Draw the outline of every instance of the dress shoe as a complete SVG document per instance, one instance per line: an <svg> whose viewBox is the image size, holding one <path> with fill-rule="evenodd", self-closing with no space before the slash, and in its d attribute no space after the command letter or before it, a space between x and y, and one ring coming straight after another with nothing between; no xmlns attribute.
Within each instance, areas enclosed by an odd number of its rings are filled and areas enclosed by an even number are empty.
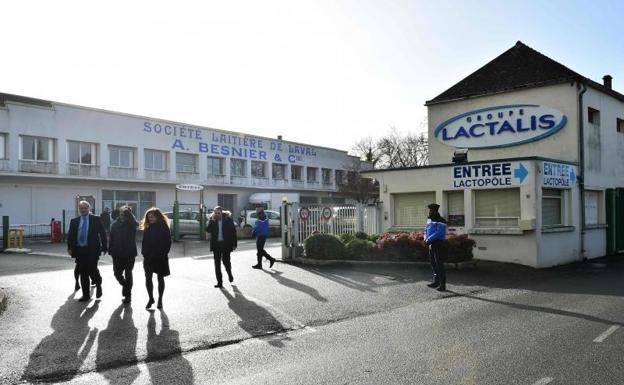
<svg viewBox="0 0 624 385"><path fill-rule="evenodd" d="M81 302L85 302L90 301L91 298L87 296L83 296L77 301Z"/></svg>
<svg viewBox="0 0 624 385"><path fill-rule="evenodd" d="M122 302L125 304L130 304L131 302L131 298L132 297L128 296L124 298Z"/></svg>
<svg viewBox="0 0 624 385"><path fill-rule="evenodd" d="M252 268L255 269L262 269L262 265L260 264L255 264L257 265L252 265Z"/></svg>
<svg viewBox="0 0 624 385"><path fill-rule="evenodd" d="M232 274L230 274L229 277L229 281L231 284L234 280L234 278Z"/></svg>
<svg viewBox="0 0 624 385"><path fill-rule="evenodd" d="M102 289L101 285L97 285L96 288L96 298L101 298L103 293L102 294Z"/></svg>
<svg viewBox="0 0 624 385"><path fill-rule="evenodd" d="M153 298L150 298L146 306L146 309L152 308L151 307L154 303L155 302Z"/></svg>
<svg viewBox="0 0 624 385"><path fill-rule="evenodd" d="M276 260L275 258L271 258L270 261L270 266L268 267L272 268Z"/></svg>
<svg viewBox="0 0 624 385"><path fill-rule="evenodd" d="M221 283L219 283L213 286L216 288L223 288L222 284Z"/></svg>
<svg viewBox="0 0 624 385"><path fill-rule="evenodd" d="M157 304L157 308L160 309L164 308L163 307L162 299L160 297Z"/></svg>
<svg viewBox="0 0 624 385"><path fill-rule="evenodd" d="M437 291L442 292L446 291L446 286L444 285L442 285L438 287L437 290Z"/></svg>
<svg viewBox="0 0 624 385"><path fill-rule="evenodd" d="M76 291L80 290L80 286L78 282L76 282L75 285L75 291Z"/></svg>
<svg viewBox="0 0 624 385"><path fill-rule="evenodd" d="M436 288L441 284L438 282L434 282L427 285L427 286L431 288Z"/></svg>

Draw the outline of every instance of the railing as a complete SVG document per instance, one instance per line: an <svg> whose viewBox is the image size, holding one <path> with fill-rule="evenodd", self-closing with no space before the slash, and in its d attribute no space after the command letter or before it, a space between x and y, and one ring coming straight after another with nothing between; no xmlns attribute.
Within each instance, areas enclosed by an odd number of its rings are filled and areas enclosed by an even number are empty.
<svg viewBox="0 0 624 385"><path fill-rule="evenodd" d="M199 173L189 172L177 172L176 175L177 176L177 180L182 181L195 182L199 182Z"/></svg>
<svg viewBox="0 0 624 385"><path fill-rule="evenodd" d="M10 163L8 159L0 159L0 171L10 171Z"/></svg>
<svg viewBox="0 0 624 385"><path fill-rule="evenodd" d="M169 178L169 171L167 170L150 170L146 169L145 172L145 179L152 180L168 180Z"/></svg>
<svg viewBox="0 0 624 385"><path fill-rule="evenodd" d="M100 166L96 165L80 164L76 164L68 163L66 166L66 174L72 176L98 177L100 173Z"/></svg>
<svg viewBox="0 0 624 385"><path fill-rule="evenodd" d="M24 229L24 238L35 239L51 239L51 224L43 224L11 224L9 228L12 229ZM0 240L2 237L2 227L0 224Z"/></svg>
<svg viewBox="0 0 624 385"><path fill-rule="evenodd" d="M251 185L254 186L269 186L269 178L261 177L252 177L251 180Z"/></svg>
<svg viewBox="0 0 624 385"><path fill-rule="evenodd" d="M305 182L301 180L292 180L292 187L295 188L305 188Z"/></svg>
<svg viewBox="0 0 624 385"><path fill-rule="evenodd" d="M123 178L128 178L128 179L137 177L138 173L136 168L131 168L117 167L112 166L108 167L108 176L110 177Z"/></svg>
<svg viewBox="0 0 624 385"><path fill-rule="evenodd" d="M232 185L236 185L243 186L249 185L249 178L242 176L230 176L230 182Z"/></svg>
<svg viewBox="0 0 624 385"><path fill-rule="evenodd" d="M272 179L271 181L271 185L275 187L292 187L287 179Z"/></svg>
<svg viewBox="0 0 624 385"><path fill-rule="evenodd" d="M58 163L56 162L35 161L29 160L20 160L18 168L19 172L33 173L52 174L58 174Z"/></svg>
<svg viewBox="0 0 624 385"><path fill-rule="evenodd" d="M228 184L226 175L208 175L206 179L207 183L214 184Z"/></svg>

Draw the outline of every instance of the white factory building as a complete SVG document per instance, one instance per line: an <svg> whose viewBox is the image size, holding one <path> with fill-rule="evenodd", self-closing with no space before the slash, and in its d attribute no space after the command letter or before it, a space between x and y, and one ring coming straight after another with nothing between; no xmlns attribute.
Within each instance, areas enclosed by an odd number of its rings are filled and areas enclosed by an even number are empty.
<svg viewBox="0 0 624 385"><path fill-rule="evenodd" d="M359 167L359 160L340 150L228 131L147 117L0 93L0 215L8 215L12 224L49 223L51 218L60 219L63 208L71 215L75 215L77 199L87 198L93 202L94 210L98 214L106 207L113 208L128 204L139 214L152 205L171 211L175 197L175 187L179 184L196 184L204 186L204 203L209 207L220 205L236 213L254 203L263 203L277 210L284 196L304 204L323 203L343 203L345 199L340 197L338 186L349 171ZM178 199L181 203L199 203L199 192L180 191Z"/></svg>
<svg viewBox="0 0 624 385"><path fill-rule="evenodd" d="M547 267L624 251L624 95L612 88L612 78L607 75L600 84L585 77L519 42L517 44L443 93L427 102L430 163L424 167L368 171L367 175L379 181L383 215L383 228L390 230L422 229L426 221L428 203L439 202L443 216L448 217L450 232L468 234L477 241L475 256L480 259L523 264L536 267Z"/></svg>

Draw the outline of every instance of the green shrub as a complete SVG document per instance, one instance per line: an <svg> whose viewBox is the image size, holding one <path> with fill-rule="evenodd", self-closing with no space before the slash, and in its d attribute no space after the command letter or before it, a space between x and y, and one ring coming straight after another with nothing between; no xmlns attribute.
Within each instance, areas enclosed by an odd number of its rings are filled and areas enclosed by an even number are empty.
<svg viewBox="0 0 624 385"><path fill-rule="evenodd" d="M355 238L362 240L369 240L368 234L364 232L358 232L356 233L355 234Z"/></svg>
<svg viewBox="0 0 624 385"><path fill-rule="evenodd" d="M473 249L476 245L475 241L466 235L449 235L446 240L447 250L447 258L445 262L455 263L460 262L469 261L473 259Z"/></svg>
<svg viewBox="0 0 624 385"><path fill-rule="evenodd" d="M376 244L380 236L380 234L370 234L368 240L370 240L372 242Z"/></svg>
<svg viewBox="0 0 624 385"><path fill-rule="evenodd" d="M346 248L346 253L348 258L353 259L360 259L364 260L366 259L370 259L371 255L376 247L374 243L368 240L356 238L347 243Z"/></svg>
<svg viewBox="0 0 624 385"><path fill-rule="evenodd" d="M355 237L353 234L344 233L346 234L340 234L338 237L341 242L346 245L348 243L352 240L356 238Z"/></svg>
<svg viewBox="0 0 624 385"><path fill-rule="evenodd" d="M327 234L314 234L304 240L304 248L306 257L314 259L341 259L345 257L345 245L335 236Z"/></svg>

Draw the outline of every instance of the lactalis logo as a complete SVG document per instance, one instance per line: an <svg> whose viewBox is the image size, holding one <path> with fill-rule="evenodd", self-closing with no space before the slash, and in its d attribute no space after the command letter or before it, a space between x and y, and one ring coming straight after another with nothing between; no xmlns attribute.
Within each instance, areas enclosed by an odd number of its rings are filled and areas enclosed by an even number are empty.
<svg viewBox="0 0 624 385"><path fill-rule="evenodd" d="M507 105L490 107L467 112L448 119L437 127L434 132L434 136L441 142L450 146L461 148L496 148L514 146L541 140L561 130L567 124L567 118L563 113L553 108L529 104Z"/></svg>

